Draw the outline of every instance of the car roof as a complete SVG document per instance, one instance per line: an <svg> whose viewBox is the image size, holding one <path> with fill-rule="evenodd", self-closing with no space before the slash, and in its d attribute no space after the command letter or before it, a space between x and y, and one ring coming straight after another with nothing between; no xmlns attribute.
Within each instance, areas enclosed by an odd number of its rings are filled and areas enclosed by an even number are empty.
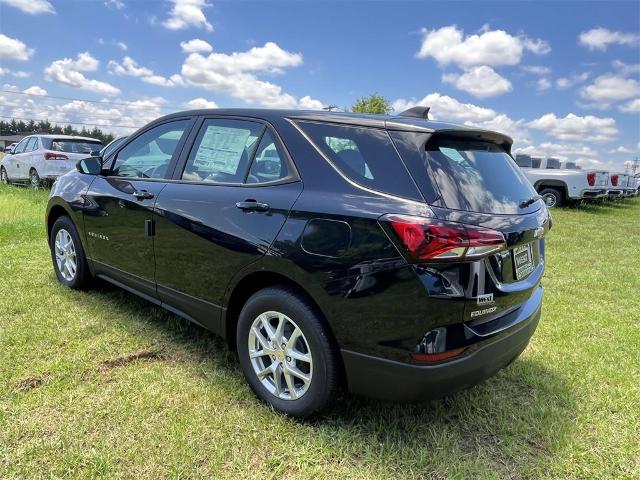
<svg viewBox="0 0 640 480"><path fill-rule="evenodd" d="M83 140L95 142L102 142L98 139L88 137L76 136L65 135L47 134L34 134L30 136L36 136L42 138L65 139L79 140Z"/></svg>
<svg viewBox="0 0 640 480"><path fill-rule="evenodd" d="M514 141L507 135L497 132L476 128L471 126L442 122L415 117L398 115L383 115L313 110L238 108L227 108L223 109L203 109L183 111L170 114L161 119L165 120L186 115L215 115L249 117L253 117L269 121L282 118L296 120L316 121L349 125L382 128L390 130L415 131L429 133L444 133L452 135L463 135L467 137L472 136L510 146Z"/></svg>

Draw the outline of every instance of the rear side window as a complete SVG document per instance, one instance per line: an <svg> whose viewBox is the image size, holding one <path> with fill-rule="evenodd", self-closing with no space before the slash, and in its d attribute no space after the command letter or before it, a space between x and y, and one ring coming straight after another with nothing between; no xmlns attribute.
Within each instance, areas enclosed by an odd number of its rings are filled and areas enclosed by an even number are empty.
<svg viewBox="0 0 640 480"><path fill-rule="evenodd" d="M541 164L541 159L539 158L531 158L532 164L532 168L540 168Z"/></svg>
<svg viewBox="0 0 640 480"><path fill-rule="evenodd" d="M414 183L397 153L389 136L385 130L363 127L352 127L321 123L299 122L298 124L314 143L339 171L357 184L379 191L400 196L422 200Z"/></svg>
<svg viewBox="0 0 640 480"><path fill-rule="evenodd" d="M548 158L547 160L547 164L546 165L548 169L559 169L561 168L561 164L560 160L552 158Z"/></svg>
<svg viewBox="0 0 640 480"><path fill-rule="evenodd" d="M535 210L540 207L534 204L528 207L520 208L520 203L537 194L535 190L507 152L500 146L487 142L442 138L434 137L426 146L435 179L445 204L448 208L482 213L503 214L524 213Z"/></svg>

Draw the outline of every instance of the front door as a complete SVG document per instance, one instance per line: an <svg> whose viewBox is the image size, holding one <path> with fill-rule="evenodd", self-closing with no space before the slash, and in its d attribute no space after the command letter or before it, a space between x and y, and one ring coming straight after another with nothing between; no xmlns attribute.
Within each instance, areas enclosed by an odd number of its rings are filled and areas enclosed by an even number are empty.
<svg viewBox="0 0 640 480"><path fill-rule="evenodd" d="M261 122L248 120L212 118L203 121L189 154L177 169L174 181L168 183L159 196L156 205L156 278L159 297L163 302L180 310L210 329L221 333L220 308L225 291L233 277L245 266L259 259L265 254L284 223L293 204L302 190L302 185L289 158L277 140L276 133Z"/></svg>
<svg viewBox="0 0 640 480"><path fill-rule="evenodd" d="M98 176L91 185L86 193L84 211L84 220L89 257L94 261L96 272L129 286L148 296L156 297L153 235L154 231L153 211L157 198L166 185L166 179L170 177L191 124L191 119L187 118L164 123L152 127L128 141L117 153L108 174Z"/></svg>

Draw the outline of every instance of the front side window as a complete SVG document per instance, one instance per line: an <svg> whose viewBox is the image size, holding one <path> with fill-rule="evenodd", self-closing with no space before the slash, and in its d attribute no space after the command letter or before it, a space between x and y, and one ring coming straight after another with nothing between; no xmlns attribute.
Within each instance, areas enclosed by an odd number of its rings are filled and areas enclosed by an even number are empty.
<svg viewBox="0 0 640 480"><path fill-rule="evenodd" d="M320 150L341 173L358 184L379 191L410 198L421 198L419 193L396 150L386 130L364 127L354 127L324 123L300 122L298 124Z"/></svg>
<svg viewBox="0 0 640 480"><path fill-rule="evenodd" d="M189 120L179 120L159 125L141 134L122 149L118 154L113 167L112 173L117 176L139 178L166 178L168 168L178 145L186 130Z"/></svg>
<svg viewBox="0 0 640 480"><path fill-rule="evenodd" d="M251 160L256 149L258 141L265 128L263 124L251 121L226 119L207 119L202 125L188 159L182 176L183 180L198 182L223 183L243 183L247 176Z"/></svg>
<svg viewBox="0 0 640 480"><path fill-rule="evenodd" d="M24 152L27 144L30 140L32 138L26 138L21 141L16 146L14 150L14 154L19 154Z"/></svg>

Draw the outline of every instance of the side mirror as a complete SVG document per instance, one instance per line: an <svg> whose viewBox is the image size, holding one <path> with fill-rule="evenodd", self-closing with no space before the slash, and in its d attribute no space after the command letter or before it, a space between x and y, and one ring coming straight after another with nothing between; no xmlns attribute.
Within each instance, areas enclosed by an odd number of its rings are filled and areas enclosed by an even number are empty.
<svg viewBox="0 0 640 480"><path fill-rule="evenodd" d="M102 157L98 156L94 156L79 160L76 164L76 169L81 173L89 175L99 175L102 170Z"/></svg>
<svg viewBox="0 0 640 480"><path fill-rule="evenodd" d="M4 152L8 154L12 154L13 153L13 149L10 147L8 147L4 149Z"/></svg>
<svg viewBox="0 0 640 480"><path fill-rule="evenodd" d="M100 151L96 150L94 150L90 152L90 156L93 157L99 157L100 155Z"/></svg>

